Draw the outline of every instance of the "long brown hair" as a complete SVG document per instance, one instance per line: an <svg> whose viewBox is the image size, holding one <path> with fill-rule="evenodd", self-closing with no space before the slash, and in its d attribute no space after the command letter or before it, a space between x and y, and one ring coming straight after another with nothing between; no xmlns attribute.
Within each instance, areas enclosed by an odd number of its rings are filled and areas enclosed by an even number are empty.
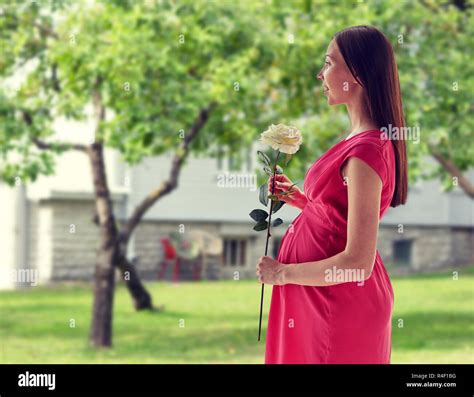
<svg viewBox="0 0 474 397"><path fill-rule="evenodd" d="M406 143L402 132L405 125L397 66L392 46L384 34L376 28L367 26L354 26L338 32L334 37L337 45L349 69L354 77L364 88L366 95L366 101L372 120L381 128L398 127L400 132L394 140L390 138L395 150L396 170L395 189L390 205L394 207L406 203L408 186L407 175L407 166Z"/></svg>

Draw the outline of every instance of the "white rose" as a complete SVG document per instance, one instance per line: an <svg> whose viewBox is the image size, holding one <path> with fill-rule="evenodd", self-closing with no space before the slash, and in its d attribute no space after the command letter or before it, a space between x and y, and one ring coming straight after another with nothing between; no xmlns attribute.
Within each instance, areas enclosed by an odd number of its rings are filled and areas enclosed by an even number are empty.
<svg viewBox="0 0 474 397"><path fill-rule="evenodd" d="M293 154L297 152L302 142L302 137L300 131L295 127L287 126L281 123L276 125L272 124L268 127L268 129L261 134L261 141L265 144L270 145L273 149L278 150L283 153L289 154Z"/></svg>

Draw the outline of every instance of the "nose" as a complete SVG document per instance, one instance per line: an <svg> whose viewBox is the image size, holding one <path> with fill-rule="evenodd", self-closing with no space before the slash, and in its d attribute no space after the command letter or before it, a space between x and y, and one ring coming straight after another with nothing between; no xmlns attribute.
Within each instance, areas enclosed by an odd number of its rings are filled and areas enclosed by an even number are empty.
<svg viewBox="0 0 474 397"><path fill-rule="evenodd" d="M317 75L316 76L317 79L322 81L323 79L322 71L319 71Z"/></svg>

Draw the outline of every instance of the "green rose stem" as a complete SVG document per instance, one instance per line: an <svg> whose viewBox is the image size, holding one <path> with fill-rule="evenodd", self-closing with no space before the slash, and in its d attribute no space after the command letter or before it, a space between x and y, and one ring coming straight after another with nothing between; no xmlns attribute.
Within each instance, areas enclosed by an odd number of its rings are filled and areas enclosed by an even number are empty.
<svg viewBox="0 0 474 397"><path fill-rule="evenodd" d="M271 236L270 232L271 224L271 217L273 209L274 201L272 198L270 205L269 216L268 224L265 251L265 256L267 256L269 239ZM264 292L264 288L265 284L262 282L261 291L261 298L260 307L259 324L258 337L258 341L260 341L261 331L262 316L263 306ZM274 195L275 185L275 181L276 169L278 162L278 160L280 153L278 149L275 163L273 169L273 178L272 185L271 194Z"/></svg>

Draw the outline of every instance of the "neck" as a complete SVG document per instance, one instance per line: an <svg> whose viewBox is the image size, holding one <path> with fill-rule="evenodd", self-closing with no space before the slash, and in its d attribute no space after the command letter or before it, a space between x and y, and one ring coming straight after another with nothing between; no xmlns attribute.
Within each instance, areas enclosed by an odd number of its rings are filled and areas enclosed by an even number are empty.
<svg viewBox="0 0 474 397"><path fill-rule="evenodd" d="M378 127L374 121L370 118L368 109L365 105L364 101L360 100L355 103L347 103L346 107L348 111L351 123L351 132L348 136L352 136L365 131L373 129L378 129Z"/></svg>

